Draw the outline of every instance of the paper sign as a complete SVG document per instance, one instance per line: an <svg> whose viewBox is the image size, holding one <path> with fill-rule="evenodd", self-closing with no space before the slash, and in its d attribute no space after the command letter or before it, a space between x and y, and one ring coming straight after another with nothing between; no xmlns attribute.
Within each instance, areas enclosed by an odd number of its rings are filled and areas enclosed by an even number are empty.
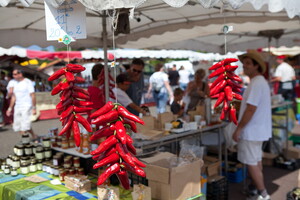
<svg viewBox="0 0 300 200"><path fill-rule="evenodd" d="M23 179L31 182L38 183L46 181L48 181L48 180L37 175L33 175L25 178Z"/></svg>
<svg viewBox="0 0 300 200"><path fill-rule="evenodd" d="M45 10L46 24L47 40L57 40L64 43L63 39L69 36L73 42L77 39L86 39L86 16L85 7L77 0L65 0L63 4L60 7L56 8L51 5L45 1Z"/></svg>

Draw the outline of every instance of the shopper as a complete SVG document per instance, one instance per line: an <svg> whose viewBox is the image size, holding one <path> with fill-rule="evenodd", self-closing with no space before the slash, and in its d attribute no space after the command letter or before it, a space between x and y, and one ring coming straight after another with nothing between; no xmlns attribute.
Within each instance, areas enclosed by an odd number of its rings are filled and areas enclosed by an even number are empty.
<svg viewBox="0 0 300 200"><path fill-rule="evenodd" d="M179 85L181 89L185 91L189 82L190 72L183 67L185 66L181 66L179 72L178 71L179 75Z"/></svg>
<svg viewBox="0 0 300 200"><path fill-rule="evenodd" d="M233 140L238 142L238 160L246 165L247 165L249 174L252 180L252 184L249 185L249 190L258 191L257 200L269 200L270 198L265 187L264 181L264 177L262 169L262 147L263 141L267 141L272 136L271 113L271 108L270 89L268 83L262 75L266 70L266 66L262 58L259 53L255 51L251 51L238 57L243 64L243 68L246 75L250 76L250 83L244 92L240 110L239 113L239 122L237 127L233 134Z"/></svg>
<svg viewBox="0 0 300 200"><path fill-rule="evenodd" d="M184 112L185 104L182 100L183 99L184 91L180 88L176 88L174 91L174 101L172 103L170 108L172 113L175 115L178 115L178 117L182 117L184 116Z"/></svg>
<svg viewBox="0 0 300 200"><path fill-rule="evenodd" d="M139 59L134 59L131 63L130 68L124 73L129 77L129 81L132 82L126 92L132 101L138 106L140 106L144 89L144 77L143 73L144 65L145 65L143 60ZM138 116L139 114L137 111L131 108L127 109L132 113Z"/></svg>
<svg viewBox="0 0 300 200"><path fill-rule="evenodd" d="M199 105L203 105L204 103L205 97L206 99L209 95L209 89L208 85L204 80L206 73L204 69L198 69L195 73L194 80L189 82L186 91L186 95L188 95L189 99L187 111L192 111L197 109L195 108Z"/></svg>
<svg viewBox="0 0 300 200"><path fill-rule="evenodd" d="M116 98L117 103L118 102L128 109L130 108L131 109L138 113L142 113L144 116L146 113L146 111L139 106L134 103L127 94L126 91L129 87L131 83L129 80L128 76L125 74L119 74L116 78L117 87L113 88L113 91Z"/></svg>
<svg viewBox="0 0 300 200"><path fill-rule="evenodd" d="M149 81L149 86L148 91L146 95L147 99L151 97L151 91L153 96L155 100L157 109L157 113L165 113L168 100L169 99L173 99L173 93L169 83L168 75L164 72L164 66L160 63L155 66L155 70L156 72L151 75Z"/></svg>
<svg viewBox="0 0 300 200"><path fill-rule="evenodd" d="M5 73L4 71L1 71L0 76L0 112L1 110L0 115L0 127L3 127L5 123L4 122L4 113L3 109L6 95L7 91L6 92L6 87L8 83L5 79L6 74Z"/></svg>
<svg viewBox="0 0 300 200"><path fill-rule="evenodd" d="M36 99L35 95L34 88L31 81L29 79L25 78L22 71L14 68L13 72L13 76L16 81L17 81L14 86L13 93L7 113L6 111L7 116L10 116L12 112L13 107L14 109L14 114L13 127L14 131L18 132L21 134L28 132L32 135L32 139L37 139L37 137L34 133L31 127L31 114L36 114Z"/></svg>
<svg viewBox="0 0 300 200"><path fill-rule="evenodd" d="M179 86L179 73L176 68L176 65L174 64L168 73L169 77L169 79L170 85L173 91L175 91L173 90Z"/></svg>
<svg viewBox="0 0 300 200"><path fill-rule="evenodd" d="M295 71L293 67L286 62L285 63L286 56L282 55L283 56L277 56L277 58L276 60L279 65L278 66L276 69L274 76L275 76L272 81L278 81L280 82L278 90L278 94L282 94L283 98L286 100L293 101L295 97L295 94L293 81L296 80Z"/></svg>

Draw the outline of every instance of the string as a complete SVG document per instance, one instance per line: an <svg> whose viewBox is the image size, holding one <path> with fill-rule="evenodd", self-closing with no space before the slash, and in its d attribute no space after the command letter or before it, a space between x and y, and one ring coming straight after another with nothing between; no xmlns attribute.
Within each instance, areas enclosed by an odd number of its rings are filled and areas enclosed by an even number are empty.
<svg viewBox="0 0 300 200"><path fill-rule="evenodd" d="M222 8L223 16L223 26L224 40L224 55L228 54L227 53L227 38L226 35L227 37L227 32L224 31L224 27L226 26L226 18L225 13L223 9L225 7ZM224 7L224 4L223 5Z"/></svg>

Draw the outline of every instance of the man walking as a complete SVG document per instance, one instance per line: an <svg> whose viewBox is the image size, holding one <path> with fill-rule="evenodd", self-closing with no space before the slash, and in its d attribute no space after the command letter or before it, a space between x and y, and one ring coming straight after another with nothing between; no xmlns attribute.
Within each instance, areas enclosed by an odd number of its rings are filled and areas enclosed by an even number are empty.
<svg viewBox="0 0 300 200"><path fill-rule="evenodd" d="M33 85L31 81L23 76L23 72L21 70L15 69L13 71L13 76L16 81L17 81L14 86L13 94L11 99L9 107L6 113L8 117L9 116L11 115L12 109L14 106L14 113L13 128L15 132L19 131L20 134L23 134L27 132L31 133L32 137L32 139L36 139L37 137L34 133L31 128L31 114L36 114L36 100Z"/></svg>
<svg viewBox="0 0 300 200"><path fill-rule="evenodd" d="M263 141L268 141L272 134L271 127L271 108L270 89L268 83L262 75L266 71L266 66L260 55L255 50L239 56L239 58L243 64L244 73L250 77L250 83L244 93L239 114L239 123L233 135L233 140L238 142L238 160L243 164L247 165L248 171L253 182L248 188L258 192L257 200L270 200L270 198L265 187L264 181L264 177L262 169L262 147Z"/></svg>

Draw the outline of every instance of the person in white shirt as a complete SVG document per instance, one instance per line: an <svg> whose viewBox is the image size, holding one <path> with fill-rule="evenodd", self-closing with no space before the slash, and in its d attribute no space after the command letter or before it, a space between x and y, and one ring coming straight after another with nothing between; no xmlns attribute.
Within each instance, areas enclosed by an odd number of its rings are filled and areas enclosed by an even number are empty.
<svg viewBox="0 0 300 200"><path fill-rule="evenodd" d="M153 96L155 100L157 109L157 113L163 113L166 111L167 101L168 103L168 98L172 100L173 98L173 92L169 82L168 73L167 75L164 71L164 66L161 64L157 64L155 67L156 72L155 72L150 76L149 83L148 92L147 90L146 98L150 98L151 96L151 91Z"/></svg>
<svg viewBox="0 0 300 200"><path fill-rule="evenodd" d="M131 83L129 80L129 79L128 75L124 74L119 74L116 78L117 87L113 88L113 91L116 98L116 101L121 104L125 107L127 108L131 108L137 112L145 115L146 113L146 111L139 106L134 103L130 98L126 92L126 91L129 87Z"/></svg>
<svg viewBox="0 0 300 200"><path fill-rule="evenodd" d="M14 106L14 114L13 127L14 131L18 131L21 135L27 132L31 133L32 137L32 139L37 139L37 137L34 133L31 127L31 114L36 114L36 100L34 90L34 88L31 81L23 76L23 72L20 70L17 69L13 70L13 76L16 81L14 85L13 93L8 110L6 112L7 116L10 116L12 113L12 109Z"/></svg>
<svg viewBox="0 0 300 200"><path fill-rule="evenodd" d="M293 67L287 63L285 62L286 56L282 55L283 56L277 56L276 62L279 64L276 69L274 76L275 76L272 80L272 82L277 81L279 81L280 82L278 90L278 94L282 94L283 98L286 100L293 101L295 97L295 93L293 83L294 80L296 80L295 71Z"/></svg>
<svg viewBox="0 0 300 200"><path fill-rule="evenodd" d="M178 70L179 76L179 87L183 90L185 91L189 82L190 72L187 70L185 70L184 66L181 66L179 72Z"/></svg>
<svg viewBox="0 0 300 200"><path fill-rule="evenodd" d="M250 83L244 92L239 115L239 122L237 127L232 136L234 141L238 142L238 160L246 165L247 165L248 171L253 183L248 186L252 193L258 192L258 196L254 199L261 200L270 200L270 198L265 187L264 181L264 177L262 169L262 147L263 141L269 140L272 136L271 107L271 92L268 83L262 75L266 70L266 66L260 54L256 51L251 51L238 57L243 64L244 73L250 77Z"/></svg>

